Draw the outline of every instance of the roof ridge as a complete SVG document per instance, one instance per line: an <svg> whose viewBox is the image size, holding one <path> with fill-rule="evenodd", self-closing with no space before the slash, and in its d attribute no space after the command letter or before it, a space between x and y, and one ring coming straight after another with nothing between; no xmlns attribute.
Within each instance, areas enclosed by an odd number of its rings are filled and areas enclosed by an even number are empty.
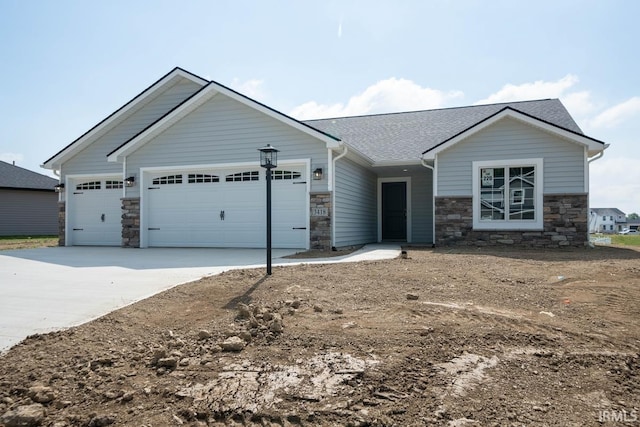
<svg viewBox="0 0 640 427"><path fill-rule="evenodd" d="M497 103L485 104L469 105L453 107L436 108L419 110L404 111L385 113L365 114L350 116L331 117L327 118L303 120L303 122L308 122L329 120L344 119L369 117L384 116L406 114L421 113L425 112L440 111L460 109L467 109L481 107L494 106L518 104L536 102L559 100L556 98L542 98L540 99L517 101L510 101Z"/></svg>

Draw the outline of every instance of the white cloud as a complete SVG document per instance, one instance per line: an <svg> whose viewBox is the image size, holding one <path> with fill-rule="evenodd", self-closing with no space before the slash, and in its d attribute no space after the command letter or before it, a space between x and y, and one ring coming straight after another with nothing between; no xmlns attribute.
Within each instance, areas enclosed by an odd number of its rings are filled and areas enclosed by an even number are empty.
<svg viewBox="0 0 640 427"><path fill-rule="evenodd" d="M410 80L405 79L389 78L378 82L370 86L360 93L351 97L347 103L321 104L314 101L310 101L296 107L289 114L299 120L347 116L428 109L439 108L444 106L451 100L463 97L463 93L459 91L444 91L428 88L424 88Z"/></svg>
<svg viewBox="0 0 640 427"><path fill-rule="evenodd" d="M640 114L640 97L633 97L629 99L605 110L592 119L587 122L588 127L593 128L612 128L627 120Z"/></svg>
<svg viewBox="0 0 640 427"><path fill-rule="evenodd" d="M246 96L256 100L260 100L265 99L266 95L263 89L263 85L264 81L257 79L252 79L245 81L241 81L237 78L234 78L230 86L235 90Z"/></svg>
<svg viewBox="0 0 640 427"><path fill-rule="evenodd" d="M1 160L8 163L16 162L17 163L23 162L24 158L23 154L18 153L4 152L5 153L0 153L0 160Z"/></svg>
<svg viewBox="0 0 640 427"><path fill-rule="evenodd" d="M519 101L550 98L559 98L563 96L567 90L576 84L579 80L577 76L569 74L557 81L548 82L540 80L534 82L524 83L519 85L507 84L497 92L488 96L487 98L477 101L474 105L483 104Z"/></svg>
<svg viewBox="0 0 640 427"><path fill-rule="evenodd" d="M626 157L607 157L608 149L605 153L605 157L590 164L590 207L616 207L628 214L632 212L640 213L640 169L637 168L638 159Z"/></svg>

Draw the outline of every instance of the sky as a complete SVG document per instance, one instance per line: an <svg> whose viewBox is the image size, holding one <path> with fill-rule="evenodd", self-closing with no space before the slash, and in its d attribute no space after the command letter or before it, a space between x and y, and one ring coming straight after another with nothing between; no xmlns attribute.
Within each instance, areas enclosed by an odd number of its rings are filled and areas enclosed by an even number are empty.
<svg viewBox="0 0 640 427"><path fill-rule="evenodd" d="M640 1L630 0L506 0L395 0L391 1L317 0L206 0L106 0L0 0L0 159L48 175L39 165L176 66L231 87L297 119L304 119L440 108L531 99L560 98L585 134L610 144L603 158L590 163L590 207L616 207L627 213L640 212L640 30Z"/></svg>

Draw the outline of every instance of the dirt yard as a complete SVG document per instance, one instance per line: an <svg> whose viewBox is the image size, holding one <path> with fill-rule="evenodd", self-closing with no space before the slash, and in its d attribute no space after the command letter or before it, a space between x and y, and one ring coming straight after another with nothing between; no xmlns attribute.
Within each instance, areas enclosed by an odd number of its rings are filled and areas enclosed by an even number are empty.
<svg viewBox="0 0 640 427"><path fill-rule="evenodd" d="M181 286L84 325L65 331L31 337L0 357L0 425L85 426L203 426L207 425L304 426L506 426L558 425L569 426L640 425L640 250L609 248L549 251L409 249L407 259L321 266L307 265L274 269L274 275L266 279L262 270L235 271Z"/></svg>

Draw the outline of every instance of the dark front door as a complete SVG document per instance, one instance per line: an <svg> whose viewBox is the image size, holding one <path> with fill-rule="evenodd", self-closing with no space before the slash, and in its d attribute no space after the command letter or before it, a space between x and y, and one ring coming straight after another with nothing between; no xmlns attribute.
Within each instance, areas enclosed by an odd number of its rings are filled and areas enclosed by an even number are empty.
<svg viewBox="0 0 640 427"><path fill-rule="evenodd" d="M382 184L382 240L407 240L407 227L406 214L407 210L406 187L406 182L388 182Z"/></svg>

